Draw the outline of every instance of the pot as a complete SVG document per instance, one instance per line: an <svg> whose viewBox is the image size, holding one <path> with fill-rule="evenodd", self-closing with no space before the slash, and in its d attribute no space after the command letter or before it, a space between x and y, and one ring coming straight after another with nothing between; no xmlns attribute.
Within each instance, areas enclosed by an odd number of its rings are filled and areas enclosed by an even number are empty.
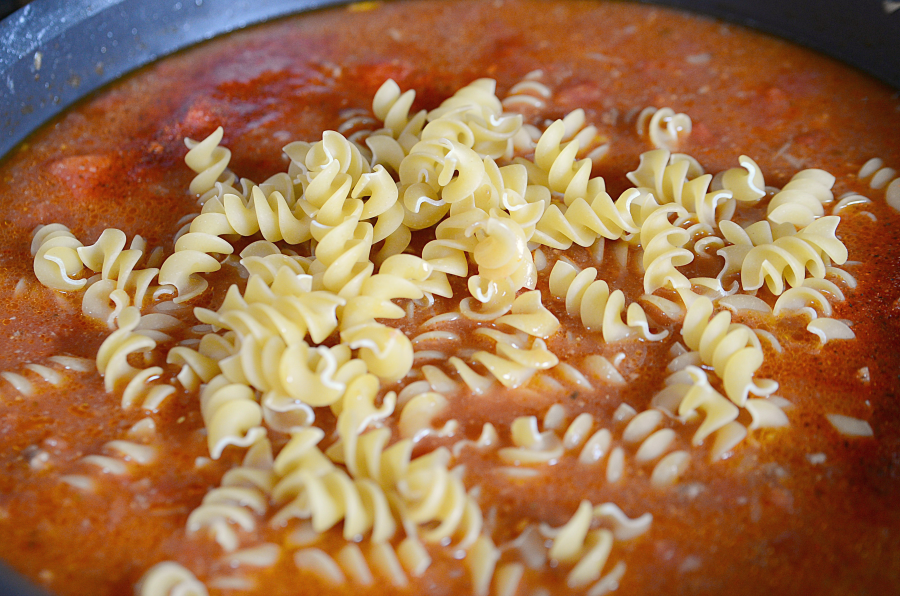
<svg viewBox="0 0 900 596"><path fill-rule="evenodd" d="M37 0L0 21L0 157L8 153L36 129L85 96L133 70L179 50L227 32L286 15L341 4L344 0L81 0ZM885 0L657 0L653 2L693 11L755 28L822 52L862 70L900 90L900 54L898 44L900 37L900 2ZM49 596L46 592L23 579L0 561L0 594L15 596Z"/></svg>

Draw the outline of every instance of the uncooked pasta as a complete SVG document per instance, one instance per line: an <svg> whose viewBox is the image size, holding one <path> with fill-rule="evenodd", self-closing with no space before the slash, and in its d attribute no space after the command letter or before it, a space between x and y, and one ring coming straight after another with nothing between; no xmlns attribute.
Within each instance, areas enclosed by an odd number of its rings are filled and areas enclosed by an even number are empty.
<svg viewBox="0 0 900 596"><path fill-rule="evenodd" d="M457 299L470 331L494 342L493 349L459 352L446 361L469 391L486 394L496 384L514 390L561 361L545 342L561 325L545 305L531 251L542 244L539 222L552 206L561 214L586 203L583 197L601 192L617 225L602 234L576 237L581 247L607 241L633 243L642 254L644 292L671 291L685 305L681 333L695 363L672 375L654 407L633 415L617 433L621 446L603 429L586 438L593 418L583 413L561 437L551 430L540 432L535 416L517 418L510 427L511 446L498 449L499 461L516 467L555 464L571 449L582 447L579 461L593 465L607 453L606 480L620 482L630 458L638 468L653 463L649 483L660 490L676 482L688 467L690 451L674 450L677 432L661 425L664 413L686 424L703 415L690 443L697 448L709 438L734 450L740 437L732 429L743 406L750 412L749 430L790 425L780 408L764 399L778 389L776 381L753 379L765 356L753 328L732 322L729 309L714 316L715 304L679 269L691 263L689 222L702 221L709 236L738 212L734 202L724 211L699 200L712 177L689 178L688 159L669 163L669 152L645 153L630 180L649 183L610 201L602 178L591 176L591 159L571 162L581 143L562 119L551 123L535 146L533 160L521 155L509 166L495 160L513 158L511 139L523 124L520 116L504 115L492 80L479 79L424 115L425 126L410 129L406 114L414 96L389 79L374 96L372 112L385 120L384 132L371 132L364 145L327 130L319 141L289 144L291 169L258 186L244 177L235 195L221 127L203 141L187 140L186 165L198 173L189 190L197 196L214 191L161 268L146 269L131 298L125 289L146 249L138 237L125 253L125 233L109 228L94 245L85 246L61 224L37 227L33 246L36 275L56 290L84 287L79 266L103 273L85 291L84 304L100 301L91 291L106 280L119 279L114 309L102 320L116 328L97 352L97 368L110 393L123 392L122 406L156 410L177 386L147 383L162 376L162 367L136 368L129 360L157 349L155 329L142 325L144 297L159 273L160 296L176 292L175 303L201 295L209 286L202 276L221 266L211 255L237 252L225 237L264 237L240 252L247 286L230 286L218 310L196 309L197 321L174 322L209 325L196 347L172 346L165 362L184 365L175 382L199 395L211 459L235 448L268 453L254 470L270 477L247 485L225 478L187 518L187 534L211 537L226 552L249 547L240 540L273 505L274 528L305 519L316 534L343 525L343 539L389 542L402 530L406 541L447 544L474 559L496 559L494 538L483 528L483 510L451 466L451 452L443 448L413 458L411 446L428 436L452 436L459 423L450 419L440 432L431 423L448 415L449 398L436 390L412 396L398 409L395 393L381 390L410 377L415 363L413 342L459 343L457 334L433 332L410 339L396 327L375 321L410 318L393 300L434 301L434 295ZM774 317L814 304L826 315L832 311L826 295L802 284L808 279L843 295L825 276L826 258L845 263L847 250L834 235L839 216L823 216L834 178L821 170L801 172L769 201L768 219L797 228L755 243L743 258L739 291L756 291L761 274L775 296ZM670 333L632 301L619 289L560 258L545 279L552 298L564 299L566 313L609 345L661 341ZM565 581L571 589L597 583L614 544L608 529L589 530L591 503L584 500L578 513L554 535L548 558L571 568ZM293 554L297 568L313 570L329 583L373 583L363 553L352 543L332 557L319 548L302 549ZM395 232L401 219L417 231L434 227L438 236L417 254L414 242L383 259L375 247ZM368 150L369 140L401 130L410 147L393 167L395 179ZM855 337L843 322L815 317L808 328L825 342ZM114 440L105 447L138 464L153 463L153 448ZM337 442L323 452L318 446L326 436L315 423L323 407L336 416ZM129 470L117 457L92 454L82 460L116 476ZM474 593L487 594L493 570L482 562L471 567ZM177 568L175 562L150 571L141 591L148 595ZM418 184L435 213L417 222L423 202L398 201ZM292 439L275 455L268 433L287 432ZM397 207L396 222L377 234L382 216ZM842 418L830 418L846 434L863 434ZM221 226L201 229L204 216L218 213ZM388 425L396 410L400 442L394 443ZM279 220L309 233L285 234ZM479 140L489 121L494 141ZM101 309L85 306L88 317Z"/></svg>

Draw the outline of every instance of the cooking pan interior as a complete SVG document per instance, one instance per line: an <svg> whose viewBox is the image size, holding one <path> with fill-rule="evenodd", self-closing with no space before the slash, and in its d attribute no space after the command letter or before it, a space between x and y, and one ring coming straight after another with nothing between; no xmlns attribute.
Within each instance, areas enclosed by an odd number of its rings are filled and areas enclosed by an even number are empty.
<svg viewBox="0 0 900 596"><path fill-rule="evenodd" d="M0 21L0 157L10 151L31 132L86 95L130 71L183 48L239 28L290 14L345 3L341 0L182 0L38 0ZM900 52L895 51L900 34L900 4L879 0L656 0L652 3L677 7L747 25L818 50L873 75L893 87L900 88ZM0 595L48 596L1 563L0 563Z"/></svg>

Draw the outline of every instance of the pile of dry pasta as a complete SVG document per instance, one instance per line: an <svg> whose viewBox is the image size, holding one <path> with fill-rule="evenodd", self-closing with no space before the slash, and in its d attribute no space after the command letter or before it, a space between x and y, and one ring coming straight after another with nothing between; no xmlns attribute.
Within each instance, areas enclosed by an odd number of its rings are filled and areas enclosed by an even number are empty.
<svg viewBox="0 0 900 596"><path fill-rule="evenodd" d="M122 407L155 411L176 391L194 392L199 398L211 459L238 448L247 454L187 519L188 534L212 537L226 552L242 552L264 566L282 556L282 545L241 543L257 525L301 527L309 536L341 531L347 543L335 554L295 540L294 564L335 582L372 583L373 573L400 587L427 571L433 548L450 549L466 562L475 594L513 594L532 569L524 550L540 551L539 564L563 567L568 587L596 595L615 588L626 567L613 561L615 544L649 530L651 514L630 518L615 504L584 501L564 526L534 525L512 545L497 545L477 494L455 462L462 448L496 449L499 463L525 478L531 469L569 456L599 464L609 483L621 479L627 460L650 466L650 483L662 491L685 473L697 447L714 462L739 446L751 430L789 425L777 382L759 376L766 349L780 349L774 334L731 320L735 312L808 317L807 330L825 342L855 337L848 322L832 318L830 305L856 282L838 266L849 258L836 233L840 210L862 197L833 197L834 177L821 170L802 170L782 189L766 187L761 170L748 156L714 177L689 155L672 153L691 128L690 119L667 108L642 112L637 125L654 146L627 177L633 185L614 199L592 167L610 149L578 110L543 127L525 123L518 110L550 92L535 80L524 81L501 103L492 80L478 79L433 109L411 112L415 94L387 80L374 97L372 111L380 129L358 126L375 119L358 116L340 132L327 131L319 141L287 144L288 169L259 184L232 174L221 128L200 142L188 141L187 165L197 174L189 189L203 209L178 232L171 255L111 228L87 246L59 223L37 228L32 247L35 275L48 288L83 293L82 312L112 329L95 358L108 392L121 397ZM643 412L622 404L610 422L554 405L542 419L522 415L506 430L485 422L479 437L416 453L423 438L459 439L452 414L453 395L574 383L627 383L615 358L587 354L580 369L553 351L550 340L572 327L559 321L562 313L605 344L666 342L672 358L665 384ZM207 587L178 562L163 562L148 571L138 589L141 596L206 595ZM612 250L642 275L643 295L632 296L601 279L602 271L569 257L573 245L598 263ZM188 302L208 291L207 276L227 266L240 269L245 283L231 286L216 308L189 308ZM460 333L440 329L447 322L494 348L448 352L428 347L460 341ZM697 259L724 265L712 276L693 276ZM689 426L690 444L680 444L674 427ZM402 326L413 319L423 332L413 336ZM326 414L335 420L333 429L318 423Z"/></svg>

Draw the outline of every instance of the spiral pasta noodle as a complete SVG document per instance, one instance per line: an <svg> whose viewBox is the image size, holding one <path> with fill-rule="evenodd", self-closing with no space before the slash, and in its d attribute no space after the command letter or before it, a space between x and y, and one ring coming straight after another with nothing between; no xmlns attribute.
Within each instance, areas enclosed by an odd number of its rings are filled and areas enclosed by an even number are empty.
<svg viewBox="0 0 900 596"><path fill-rule="evenodd" d="M278 478L271 494L280 507L271 523L280 524L291 518L310 519L315 532L324 532L339 522L343 522L343 534L348 540L368 534L373 542L382 542L392 537L396 530L396 525L384 492L374 481L363 478L354 480L345 472L332 464L315 446L321 436L313 433L314 429L308 429L294 435L289 443L275 459L275 468Z"/></svg>
<svg viewBox="0 0 900 596"><path fill-rule="evenodd" d="M259 341L251 335L243 341L234 355L224 358L220 363L223 375L233 382L252 387L262 392L289 396L293 399L313 407L328 406L342 397L350 381L366 371L365 361L352 357L350 348L344 344L330 348L323 346L310 346L305 340L288 344L276 335Z"/></svg>
<svg viewBox="0 0 900 596"><path fill-rule="evenodd" d="M258 439L245 457L241 466L231 469L225 474L219 487L212 489L204 497L201 505L192 511L187 520L187 533L192 534L205 531L210 533L225 552L234 552L240 545L238 534L235 530L235 526L245 531L253 531L257 525L257 517L265 514L268 509L268 495L272 490L274 481L271 447L267 439Z"/></svg>
<svg viewBox="0 0 900 596"><path fill-rule="evenodd" d="M639 115L636 124L638 135L648 137L652 145L659 149L674 149L691 134L692 122L689 116L683 113L676 113L672 108L666 107L658 109L652 106L642 109Z"/></svg>
<svg viewBox="0 0 900 596"><path fill-rule="evenodd" d="M792 224L773 224L767 220L751 224L744 228L731 221L720 221L720 229L723 239L729 244L717 250L716 254L724 258L725 264L716 278L720 279L740 272L745 259L754 247L770 244L781 238L795 234L796 230Z"/></svg>
<svg viewBox="0 0 900 596"><path fill-rule="evenodd" d="M635 188L624 191L617 200L613 201L605 189L605 183L600 179L591 179L587 184L584 197L576 197L564 211L560 206L553 204L546 209L537 225L534 236L534 240L552 248L567 249L574 243L580 246L591 246L599 237L615 240L639 230L632 213L632 206L641 194Z"/></svg>
<svg viewBox="0 0 900 596"><path fill-rule="evenodd" d="M605 477L608 483L615 483L622 479L626 471L626 459L640 467L653 464L650 474L650 482L656 488L663 488L675 482L684 472L690 460L689 453L677 448L675 431L668 427L659 428L663 420L662 410L649 409L632 416L618 434L622 445L614 443L613 432L602 424L596 428L598 422L591 414L581 413L570 422L551 422L551 410L546 414L542 431L535 416L516 418L510 428L513 446L500 448L497 453L501 461L517 466L528 466L540 464L552 464L576 451L578 464L597 467L605 460ZM667 407L670 403L662 397L659 402ZM565 408L555 405L560 408L561 416L565 417ZM736 410L726 399L727 404Z"/></svg>
<svg viewBox="0 0 900 596"><path fill-rule="evenodd" d="M539 70L527 74L523 79L513 85L501 102L504 109L516 111L516 108L521 109L527 107L540 109L545 106L546 100L552 96L552 91L548 86L540 81L543 73Z"/></svg>
<svg viewBox="0 0 900 596"><path fill-rule="evenodd" d="M566 583L569 588L582 588L599 579L611 553L614 541L612 532L604 528L590 530L593 513L593 508L589 502L583 501L574 515L564 526L555 530L549 553L550 558L561 563L574 564L567 576Z"/></svg>
<svg viewBox="0 0 900 596"><path fill-rule="evenodd" d="M40 226L35 230L31 247L31 251L34 258L34 269L37 279L45 286L64 291L79 289L86 285L86 280L73 278L84 269L83 262L78 254L77 248L84 246L65 225L59 224L50 224L45 226Z"/></svg>
<svg viewBox="0 0 900 596"><path fill-rule="evenodd" d="M467 254L472 252L477 242L474 236L463 233L473 224L482 220L484 215L483 211L479 209L470 209L460 213L454 214L441 222L435 229L435 239L428 242L423 249L422 258L438 272L459 277L466 277L469 269Z"/></svg>
<svg viewBox="0 0 900 596"><path fill-rule="evenodd" d="M213 188L216 182L222 182L229 184L234 180L234 176L227 169L232 154L227 148L220 146L224 133L223 127L219 127L203 140L198 142L190 139L185 139L185 144L189 150L185 158L185 164L197 174L190 184L190 192L197 195L201 195Z"/></svg>
<svg viewBox="0 0 900 596"><path fill-rule="evenodd" d="M250 275L243 297L237 290L230 291L217 311L198 310L198 318L204 322L226 330L234 331L241 340L251 336L261 340L273 335L281 337L285 342L292 343L309 337L314 343L319 343L329 336L339 325L337 310L347 302L329 291L311 291L311 281L308 277L294 274L289 267L281 267L275 275L271 284L267 284L262 276Z"/></svg>
<svg viewBox="0 0 900 596"><path fill-rule="evenodd" d="M621 290L610 291L607 283L602 280L596 280L597 271L592 267L579 272L575 267L561 260L554 265L550 278L550 292L555 297L565 299L567 313L577 315L587 329L601 331L606 342L620 341L634 336L638 336L650 341L662 339L668 332L664 330L655 334L649 331L649 324L642 308L636 303L629 304L627 311L627 322L622 320L622 314L625 309L625 297Z"/></svg>
<svg viewBox="0 0 900 596"><path fill-rule="evenodd" d="M370 431L342 442L342 446L332 454L343 462L357 482L369 481L389 495L400 511L401 519L421 528L419 536L427 542L441 542L455 537L459 548L466 549L472 545L481 531L482 523L481 511L476 502L468 495L460 478L447 468L449 451L438 450L414 459L412 457L412 442L406 438L386 448L390 433L384 428Z"/></svg>
<svg viewBox="0 0 900 596"><path fill-rule="evenodd" d="M479 239L471 253L478 267L478 274L474 279L484 279L490 281L496 281L507 278L512 278L513 286L517 289L524 287L533 288L537 277L532 256L527 246L527 237L521 226L510 218L499 217L497 213L492 213L484 220L475 223L468 229Z"/></svg>
<svg viewBox="0 0 900 596"><path fill-rule="evenodd" d="M201 411L208 434L207 439L211 456L215 459L219 458L226 447L230 445L241 447L249 447L267 435L262 423L262 412L254 392L248 386L241 383L230 383L226 375L217 375L204 388L200 397Z"/></svg>
<svg viewBox="0 0 900 596"><path fill-rule="evenodd" d="M257 275L270 287L275 281L275 277L282 268L288 268L293 274L298 275L306 274L309 268L310 258L302 257L289 249L283 250L273 243L263 240L249 244L240 254L240 264L250 276Z"/></svg>
<svg viewBox="0 0 900 596"><path fill-rule="evenodd" d="M373 111L376 117L384 123L386 128L394 138L401 137L404 132L417 137L421 132L426 114L424 110L410 117L410 109L415 97L415 91L410 90L402 93L398 84L389 78L378 90L373 99Z"/></svg>
<svg viewBox="0 0 900 596"><path fill-rule="evenodd" d="M231 254L234 250L228 242L219 237L223 235L237 233L229 223L224 207L216 200L211 200L204 203L203 212L191 222L189 232L180 237L176 243L176 251L165 260L160 269L159 278L161 283L174 286L179 294L174 301L183 302L199 295L207 289L208 283L200 274L214 272L220 270L220 264L212 254Z"/></svg>
<svg viewBox="0 0 900 596"><path fill-rule="evenodd" d="M363 137L367 136L373 133L374 129L370 128L377 124L377 120L371 115L368 110L359 108L350 108L340 112L341 122L335 130L340 133L352 141L358 141Z"/></svg>
<svg viewBox="0 0 900 596"><path fill-rule="evenodd" d="M142 578L137 589L138 596L208 596L208 590L189 570L177 563L170 561L166 561L157 564L149 569Z"/></svg>
<svg viewBox="0 0 900 596"><path fill-rule="evenodd" d="M746 290L754 290L760 288L764 282L773 294L779 295L784 291L785 283L793 287L801 285L808 271L813 278L823 278L827 267L832 261L838 264L846 262L848 256L846 246L834 235L840 219L836 216L825 216L815 220L793 235L781 237L770 244L757 245L748 252L741 265L741 285Z"/></svg>
<svg viewBox="0 0 900 596"><path fill-rule="evenodd" d="M152 411L158 410L161 404L170 396L176 392L176 388L172 385L156 383L164 371L162 367L154 366L143 370L134 375L128 382L123 391L121 404L123 409L127 410L139 404L142 409Z"/></svg>
<svg viewBox="0 0 900 596"><path fill-rule="evenodd" d="M672 224L668 219L670 213L683 214L683 208L664 206L655 211L646 219L641 227L640 238L644 249L643 260L644 270L644 291L649 294L660 288L683 289L689 288L691 284L687 277L676 268L691 263L694 257L691 251L683 247L688 243L690 236L686 230Z"/></svg>
<svg viewBox="0 0 900 596"><path fill-rule="evenodd" d="M307 174L296 176L303 188L301 205L305 212L323 227L334 227L362 206L363 200L351 198L351 193L363 176L372 172L370 164L361 154L357 146L350 142L339 133L332 131L325 131L321 140L311 145L307 144L300 147L296 144L288 148L287 153L294 163L302 162L301 169ZM396 187L377 186L378 191L395 191ZM373 207L386 200L376 196ZM363 188L370 181L364 178ZM388 207L392 202L388 197Z"/></svg>
<svg viewBox="0 0 900 596"><path fill-rule="evenodd" d="M403 482L398 487L401 516L419 527L419 534L426 543L445 543L452 540L459 549L469 549L481 535L483 521L481 510L476 501L467 493L461 478L447 467L448 451L436 451L411 461Z"/></svg>
<svg viewBox="0 0 900 596"><path fill-rule="evenodd" d="M601 158L609 151L609 143L604 143L608 139L599 133L597 127L587 122L585 111L580 107L563 116L562 121L566 129L563 139L565 141L577 141L579 146L579 154L586 154L593 161Z"/></svg>
<svg viewBox="0 0 900 596"><path fill-rule="evenodd" d="M427 436L444 437L454 435L459 427L458 422L452 419L445 422L442 428L435 427L435 419L446 413L450 405L449 400L439 392L429 391L414 396L402 406L398 423L398 429L401 437L410 438L417 442Z"/></svg>
<svg viewBox="0 0 900 596"><path fill-rule="evenodd" d="M533 290L537 277L531 253L528 249L526 237L520 226L511 219L498 217L493 214L485 218L478 218L466 231L476 237L476 242L471 251L473 258L478 266L478 273L469 277L467 284L471 297L481 304L480 309L469 308L470 299L465 299L461 304L461 309L475 317L488 318L495 318L504 314L510 310L516 297L516 292L524 287Z"/></svg>
<svg viewBox="0 0 900 596"><path fill-rule="evenodd" d="M151 291L151 285L157 276L159 269L155 267L136 269L146 257L145 242L137 235L133 240L129 249L125 249L126 237L122 231L115 229L106 229L93 245L78 247L76 251L87 269L100 273L100 280L94 282L89 285L83 299L83 313L94 318L107 319L109 326L124 306L131 305L141 308L148 294L158 294L158 291ZM105 306L111 300L118 303L115 309L107 315Z"/></svg>
<svg viewBox="0 0 900 596"><path fill-rule="evenodd" d="M369 586L374 585L376 578L385 580L393 586L399 588L409 587L410 577L421 575L424 571L421 557L426 551L415 548L403 548L415 543L408 537L398 549L386 542L371 543L364 551L354 543L346 544L334 557L319 548L305 548L294 552L294 562L298 568L312 572L333 584L344 584L348 581L354 585Z"/></svg>
<svg viewBox="0 0 900 596"><path fill-rule="evenodd" d="M788 289L779 296L772 308L773 314L777 317L789 313L801 312L814 319L821 315L827 317L832 314L832 307L827 295L832 296L835 301L844 301L844 295L840 288L833 282L827 279L807 278L800 286Z"/></svg>
<svg viewBox="0 0 900 596"><path fill-rule="evenodd" d="M515 388L525 383L536 371L549 369L558 364L559 360L553 353L547 350L546 345L541 339L535 339L532 346L528 349L517 347L509 342L507 338L495 335L496 343L496 355L486 351L477 351L472 356L473 360L482 364L490 374L506 387Z"/></svg>
<svg viewBox="0 0 900 596"><path fill-rule="evenodd" d="M373 374L367 373L356 377L349 383L341 400L332 404L331 409L337 416L337 428L339 439L331 448L335 449L343 442L352 447L357 444L358 435L370 427L381 423L395 412L398 401L396 393L391 391L381 395L381 380ZM377 403L379 396L381 403Z"/></svg>
<svg viewBox="0 0 900 596"><path fill-rule="evenodd" d="M564 447L557 434L551 430L539 431L537 417L519 417L511 424L511 436L514 447L503 448L499 451L499 455L502 460L517 465L555 462L561 458L564 453Z"/></svg>
<svg viewBox="0 0 900 596"><path fill-rule="evenodd" d="M806 227L816 219L824 215L824 205L831 202L834 198L831 190L835 181L835 177L827 172L820 170L808 169L797 173L791 179L781 190L772 197L767 207L767 218L774 223L790 223L798 227Z"/></svg>
<svg viewBox="0 0 900 596"><path fill-rule="evenodd" d="M408 468L412 455L413 442L406 438L388 446L391 439L391 430L381 427L362 432L349 434L333 445L326 453L334 461L345 465L350 474L355 478L367 478L373 480L387 491L402 478Z"/></svg>
<svg viewBox="0 0 900 596"><path fill-rule="evenodd" d="M107 391L125 390L142 370L133 366L128 361L130 355L151 352L156 346L156 341L136 330L141 320L141 315L136 307L127 307L122 311L117 320L117 329L105 339L101 345L97 355L97 370L104 379L104 383Z"/></svg>
<svg viewBox="0 0 900 596"><path fill-rule="evenodd" d="M520 163L512 163L501 167L493 160L486 158L484 161L487 178L473 197L475 206L490 214L497 210L502 216L507 216L520 226L527 240L531 241L537 224L541 217L550 198L546 187L529 183L527 167Z"/></svg>
<svg viewBox="0 0 900 596"><path fill-rule="evenodd" d="M490 79L479 79L460 89L438 107L428 113L428 123L421 132L421 139L448 138L460 141L483 157L496 158L508 158L512 156L513 148L513 138L522 126L522 117L515 114L505 114L500 101L495 95L496 83Z"/></svg>
<svg viewBox="0 0 900 596"><path fill-rule="evenodd" d="M576 140L568 141L563 146L563 140L567 133L565 121L557 120L546 129L539 139L535 148L534 163L546 173L548 185L551 191L562 194L567 205L577 198L584 198L588 196L588 189L591 173L592 163L590 159L575 160L581 144Z"/></svg>
<svg viewBox="0 0 900 596"><path fill-rule="evenodd" d="M720 181L723 188L731 192L737 201L749 205L755 204L766 195L765 184L761 169L755 161L747 156L741 155L738 160L740 167L728 169L720 175Z"/></svg>
<svg viewBox="0 0 900 596"><path fill-rule="evenodd" d="M365 363L368 370L383 380L390 382L399 380L405 376L412 367L413 353L412 344L405 334L398 330L375 322L371 322L346 329L341 332L342 342L351 348L359 350L359 359Z"/></svg>
<svg viewBox="0 0 900 596"><path fill-rule="evenodd" d="M698 410L703 412L703 420L693 436L692 441L694 445L700 445L712 434L724 428L737 419L739 412L739 408L713 388L709 383L708 375L701 369L691 366L685 368L691 382L687 384L672 383L667 386L666 395L670 398L674 395L677 402L677 415L688 418L695 415Z"/></svg>
<svg viewBox="0 0 900 596"><path fill-rule="evenodd" d="M277 501L294 500L280 511L278 517L284 519L283 513L311 516L314 529L321 532L343 518L345 536L349 538L371 531L373 541L380 542L392 537L396 527L382 486L374 480L365 477L363 468L357 467L357 477L353 480L344 472L321 459L313 458L318 464L302 463L292 464L280 455L276 460L276 470L280 464L294 467L276 486L273 494ZM460 480L447 470L444 452L439 451L411 461L401 457L401 467L393 470L395 488L389 492L395 496L401 518L417 526L430 525L420 533L427 542L438 542L456 535L459 539L460 548L468 548L481 531L481 514L477 504L468 497ZM290 453L311 453L313 439L298 435L305 447L301 449L288 447ZM382 483L390 485L390 479L382 477ZM303 498L312 491L316 498ZM378 472L367 467L367 472Z"/></svg>
<svg viewBox="0 0 900 596"><path fill-rule="evenodd" d="M0 376L4 379L20 394L26 396L34 395L37 389L31 376L36 375L42 382L47 383L55 387L61 386L75 372L83 373L92 371L95 366L93 361L69 356L58 355L49 357L46 364L28 363L13 371L8 370L0 372ZM62 371L54 370L61 367ZM56 366L51 368L51 364Z"/></svg>
<svg viewBox="0 0 900 596"><path fill-rule="evenodd" d="M104 443L101 453L85 455L78 460L81 465L90 467L90 472L86 474L66 474L59 479L63 482L86 492L96 492L96 471L105 476L128 477L134 477L141 467L152 465L157 460L158 451L154 446L146 445L130 440L117 439ZM32 462L33 468L36 463Z"/></svg>
<svg viewBox="0 0 900 596"><path fill-rule="evenodd" d="M543 305L540 291L534 290L521 293L513 301L509 313L496 319L497 323L511 327L534 337L547 338L559 329L560 324L557 318Z"/></svg>
<svg viewBox="0 0 900 596"><path fill-rule="evenodd" d="M698 224L691 235L703 234L708 235L715 234L720 220L730 220L735 211L737 202L732 191L726 189L712 190L713 177L703 173L701 168L698 172L691 171L697 168L688 158L680 154L671 154L668 150L658 149L641 154L639 166L636 170L626 174L640 192L651 194L659 205L674 203L684 208L684 212L679 213L679 222L695 219Z"/></svg>
<svg viewBox="0 0 900 596"><path fill-rule="evenodd" d="M401 164L399 173L400 183L405 186L417 183L424 183L438 194L438 201L450 204L464 199L479 187L485 172L485 167L482 159L475 151L461 143L450 139L444 138L418 141Z"/></svg>
<svg viewBox="0 0 900 596"><path fill-rule="evenodd" d="M147 297L156 298L168 292L164 287L152 286L159 269L153 266L138 269L141 264L156 262L159 251L148 254L145 241L139 236L135 236L129 249L125 248L127 240L123 231L116 229L106 229L94 244L85 247L66 227L59 224L38 227L35 231L32 247L36 277L46 286L61 290L86 290L82 300L82 310L85 315L105 322L110 328L114 328L116 319L125 307L133 305L142 308ZM99 274L89 279L73 279L85 269Z"/></svg>
<svg viewBox="0 0 900 596"><path fill-rule="evenodd" d="M771 395L777 389L778 383L771 380L754 380L754 375L763 362L763 353L756 335L745 325L731 323L731 312L724 311L712 316L713 310L712 302L704 297L699 297L687 310L683 325L682 334L687 346L700 354L701 361L713 367L716 373L723 381L726 395L738 406L743 406L746 402L749 393L761 396Z"/></svg>
<svg viewBox="0 0 900 596"><path fill-rule="evenodd" d="M318 242L315 253L316 259L310 266L310 272L313 276L313 288L317 290L326 290L343 297L348 297L357 294L359 285L374 272L374 265L369 259L373 238L373 227L365 222L359 222L355 216L351 216L332 228L324 228L322 234L316 238Z"/></svg>
<svg viewBox="0 0 900 596"><path fill-rule="evenodd" d="M348 299L341 312L340 325L345 328L363 324L377 318L403 318L406 312L392 301L398 298L421 299L428 293L435 293L445 296L451 294L446 278L436 274L432 264L419 257L407 254L399 254L388 257L381 265L377 273L368 278L361 284L359 294Z"/></svg>

